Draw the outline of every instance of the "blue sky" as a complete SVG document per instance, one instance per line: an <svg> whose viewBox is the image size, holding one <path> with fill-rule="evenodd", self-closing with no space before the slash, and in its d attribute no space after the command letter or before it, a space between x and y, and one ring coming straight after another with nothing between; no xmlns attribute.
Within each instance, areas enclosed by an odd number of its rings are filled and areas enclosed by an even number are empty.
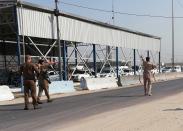
<svg viewBox="0 0 183 131"><path fill-rule="evenodd" d="M115 14L115 25L146 33L162 37L162 56L164 61L170 61L171 59L171 19L160 18L140 17L124 15ZM171 16L171 4L172 0L114 0L114 7L115 11L131 13L140 14L147 14L165 16ZM112 13L107 13L96 11L81 8L70 6L60 3L59 5L59 9L64 11L91 18L97 20L105 22L112 23L111 16L112 18ZM183 43L182 45L183 39L183 18L181 19L175 19L175 61L182 61L183 63ZM102 9L107 10L112 10L112 0L60 0L63 2L71 3L89 7ZM183 0L174 0L175 16L183 16ZM24 0L26 1L38 4L45 6L54 8L54 0Z"/></svg>

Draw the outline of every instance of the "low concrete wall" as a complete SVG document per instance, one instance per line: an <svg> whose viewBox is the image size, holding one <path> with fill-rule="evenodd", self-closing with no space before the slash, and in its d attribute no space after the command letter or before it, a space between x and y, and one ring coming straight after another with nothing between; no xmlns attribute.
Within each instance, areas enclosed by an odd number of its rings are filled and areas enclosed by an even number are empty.
<svg viewBox="0 0 183 131"><path fill-rule="evenodd" d="M76 90L75 91L73 81L53 81L49 86L49 94L53 94L64 93L75 92ZM37 95L38 93L38 89L39 91L38 84L37 82L36 86L37 84ZM46 95L44 93L43 91L43 95Z"/></svg>
<svg viewBox="0 0 183 131"><path fill-rule="evenodd" d="M183 74L181 71L180 73L176 72L170 72L172 73L167 73L155 74L155 78L152 78L153 82L164 81L173 79L182 78L183 78ZM121 78L121 82L122 86L125 86L137 84L143 84L143 76L122 76Z"/></svg>
<svg viewBox="0 0 183 131"><path fill-rule="evenodd" d="M166 73L156 74L155 77L157 81L167 80L179 78L183 78L183 73L182 72L178 73L180 72L173 72L169 73Z"/></svg>
<svg viewBox="0 0 183 131"><path fill-rule="evenodd" d="M143 84L143 78L142 74L141 76L136 75L138 76L123 76L118 79L118 81L117 83L117 79L113 77L97 78L81 78L80 84L80 88L83 89L94 90L108 88L114 88L118 86L116 85L120 86L122 85L123 87L131 85L134 85ZM171 72L173 73L167 73L155 74L155 78L152 78L152 80L153 82L164 81L179 78L183 78L183 73Z"/></svg>
<svg viewBox="0 0 183 131"><path fill-rule="evenodd" d="M104 78L81 78L80 85L81 88L84 89L92 90L105 89L114 88L118 87L117 83L117 79L114 77L108 77Z"/></svg>
<svg viewBox="0 0 183 131"><path fill-rule="evenodd" d="M143 79L142 81L141 76L139 81L139 76L121 76L123 77L119 77L121 78L121 82L122 86L134 85L135 84L140 84L140 81L143 82Z"/></svg>
<svg viewBox="0 0 183 131"><path fill-rule="evenodd" d="M0 101L13 100L15 98L13 94L8 86L0 86Z"/></svg>

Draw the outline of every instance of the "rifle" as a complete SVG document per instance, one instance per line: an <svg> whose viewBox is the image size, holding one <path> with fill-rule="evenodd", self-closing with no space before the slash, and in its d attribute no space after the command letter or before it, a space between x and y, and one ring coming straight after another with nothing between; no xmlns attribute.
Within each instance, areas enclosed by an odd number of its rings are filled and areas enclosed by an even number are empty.
<svg viewBox="0 0 183 131"><path fill-rule="evenodd" d="M43 74L43 78L50 84L51 84L51 80L50 79L47 71L44 71Z"/></svg>

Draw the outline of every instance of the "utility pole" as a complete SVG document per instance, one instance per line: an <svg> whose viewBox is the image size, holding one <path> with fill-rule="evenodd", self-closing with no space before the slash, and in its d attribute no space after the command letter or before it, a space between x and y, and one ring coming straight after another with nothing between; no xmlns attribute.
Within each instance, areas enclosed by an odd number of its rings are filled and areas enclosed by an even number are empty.
<svg viewBox="0 0 183 131"><path fill-rule="evenodd" d="M62 72L61 59L61 49L60 36L59 23L59 13L58 4L58 0L55 0L55 14L56 18L57 30L57 42L58 46L59 58L59 79L61 82L62 78Z"/></svg>
<svg viewBox="0 0 183 131"><path fill-rule="evenodd" d="M172 0L172 68L174 72L174 65L175 67L174 62L174 1Z"/></svg>
<svg viewBox="0 0 183 131"><path fill-rule="evenodd" d="M113 25L115 24L115 19L114 6L114 0L112 0L112 13L113 17L112 15Z"/></svg>
<svg viewBox="0 0 183 131"><path fill-rule="evenodd" d="M115 20L114 7L114 0L112 0L112 20L114 26L115 24ZM111 51L111 50L110 46L106 46L106 56L110 55L109 56L109 59L112 59L112 54L109 55L109 54Z"/></svg>

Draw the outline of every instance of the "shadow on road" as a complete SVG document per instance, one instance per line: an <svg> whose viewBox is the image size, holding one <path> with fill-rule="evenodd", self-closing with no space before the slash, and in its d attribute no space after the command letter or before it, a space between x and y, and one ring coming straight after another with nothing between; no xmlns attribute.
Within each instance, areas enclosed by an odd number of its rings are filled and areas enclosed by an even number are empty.
<svg viewBox="0 0 183 131"><path fill-rule="evenodd" d="M3 112L6 111L4 112L9 111L21 111L25 109L0 109L0 112Z"/></svg>
<svg viewBox="0 0 183 131"><path fill-rule="evenodd" d="M117 98L121 97L124 98L122 97L126 98L125 97L129 98L132 97L130 98L137 97L144 97L144 95L127 95L119 96L121 95L117 96L100 96L103 98Z"/></svg>
<svg viewBox="0 0 183 131"><path fill-rule="evenodd" d="M176 108L174 109L167 109L162 111L183 111L183 109L181 108Z"/></svg>
<svg viewBox="0 0 183 131"><path fill-rule="evenodd" d="M1 105L0 108L0 112L3 112L6 111L4 112L9 111L22 111L24 107L24 105L22 104L14 104L10 105Z"/></svg>

